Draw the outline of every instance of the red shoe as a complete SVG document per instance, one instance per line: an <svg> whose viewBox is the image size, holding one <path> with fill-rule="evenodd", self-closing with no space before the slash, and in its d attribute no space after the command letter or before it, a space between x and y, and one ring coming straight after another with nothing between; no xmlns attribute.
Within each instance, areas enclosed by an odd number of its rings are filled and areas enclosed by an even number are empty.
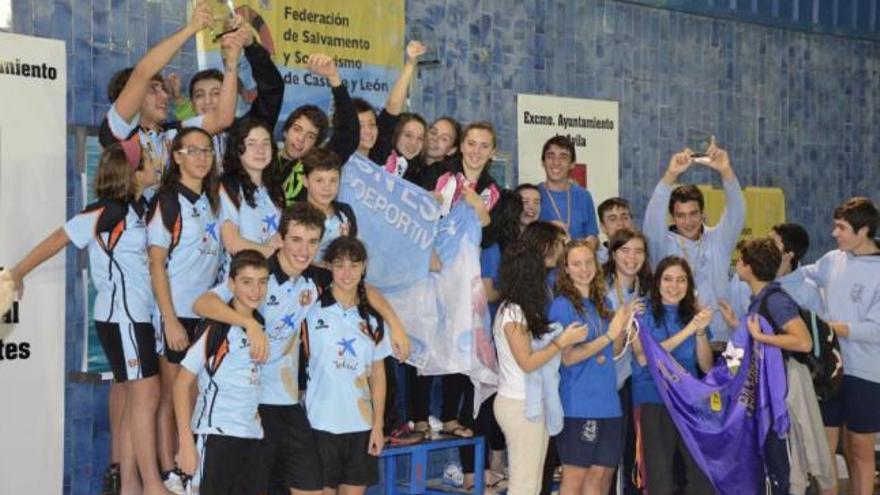
<svg viewBox="0 0 880 495"><path fill-rule="evenodd" d="M424 433L416 431L410 428L408 424L404 423L397 428L393 430L387 440L391 445L411 445L424 440Z"/></svg>

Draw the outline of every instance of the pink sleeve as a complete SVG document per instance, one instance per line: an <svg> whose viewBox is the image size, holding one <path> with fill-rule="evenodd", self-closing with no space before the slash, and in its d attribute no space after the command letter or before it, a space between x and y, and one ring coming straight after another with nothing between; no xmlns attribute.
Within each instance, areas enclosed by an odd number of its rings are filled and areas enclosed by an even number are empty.
<svg viewBox="0 0 880 495"><path fill-rule="evenodd" d="M491 211L497 203L500 197L500 192L494 183L489 185L487 189L489 195L485 199L485 205L488 211Z"/></svg>

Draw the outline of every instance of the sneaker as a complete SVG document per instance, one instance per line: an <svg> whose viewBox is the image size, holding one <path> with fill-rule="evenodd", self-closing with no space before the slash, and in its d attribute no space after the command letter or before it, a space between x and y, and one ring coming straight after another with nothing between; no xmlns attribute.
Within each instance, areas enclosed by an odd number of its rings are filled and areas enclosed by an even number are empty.
<svg viewBox="0 0 880 495"><path fill-rule="evenodd" d="M101 495L119 495L121 487L121 479L119 469L119 465L115 463L111 463L108 467L103 476Z"/></svg>
<svg viewBox="0 0 880 495"><path fill-rule="evenodd" d="M424 439L423 433L415 431L407 424L405 423L392 431L387 441L393 445L411 445L419 442Z"/></svg>
<svg viewBox="0 0 880 495"><path fill-rule="evenodd" d="M449 463L444 469L442 480L444 484L458 488L464 487L464 474L461 466L457 463Z"/></svg>
<svg viewBox="0 0 880 495"><path fill-rule="evenodd" d="M163 483L166 489L176 495L186 495L186 491L184 486L183 479L179 473L176 470L164 473Z"/></svg>

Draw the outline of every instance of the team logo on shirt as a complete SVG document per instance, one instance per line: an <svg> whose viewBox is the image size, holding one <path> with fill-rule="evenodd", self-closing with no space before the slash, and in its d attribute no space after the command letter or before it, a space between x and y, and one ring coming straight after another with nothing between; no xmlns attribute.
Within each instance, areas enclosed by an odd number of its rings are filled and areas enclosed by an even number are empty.
<svg viewBox="0 0 880 495"><path fill-rule="evenodd" d="M277 232L278 228L278 220L276 214L266 215L262 220L263 226L263 233L265 234Z"/></svg>
<svg viewBox="0 0 880 495"><path fill-rule="evenodd" d="M312 292L309 288L300 292L299 297L299 302L300 306L307 306L311 304L313 297Z"/></svg>
<svg viewBox="0 0 880 495"><path fill-rule="evenodd" d="M192 207L191 218L196 218L200 217L200 213L197 207L195 205Z"/></svg>
<svg viewBox="0 0 880 495"><path fill-rule="evenodd" d="M337 369L346 369L356 371L358 368L358 363L356 353L354 349L354 343L357 339L353 338L349 339L342 338L337 343L337 357L335 363ZM349 353L352 358L345 358Z"/></svg>
<svg viewBox="0 0 880 495"><path fill-rule="evenodd" d="M852 286L850 294L851 301L854 303L861 303L865 287L863 284L857 283Z"/></svg>
<svg viewBox="0 0 880 495"><path fill-rule="evenodd" d="M314 328L317 330L330 328L327 324L323 319L319 318L316 323L316 327Z"/></svg>
<svg viewBox="0 0 880 495"><path fill-rule="evenodd" d="M220 250L216 247L219 240L217 230L217 222L210 222L205 225L205 231L202 237L202 247L199 248L199 253L204 256L212 256L217 254Z"/></svg>
<svg viewBox="0 0 880 495"><path fill-rule="evenodd" d="M270 306L275 306L279 304L277 297L273 294L268 297L266 305Z"/></svg>
<svg viewBox="0 0 880 495"><path fill-rule="evenodd" d="M205 227L205 236L203 239L204 242L208 242L208 235L215 241L219 241L217 230L217 222L208 222Z"/></svg>

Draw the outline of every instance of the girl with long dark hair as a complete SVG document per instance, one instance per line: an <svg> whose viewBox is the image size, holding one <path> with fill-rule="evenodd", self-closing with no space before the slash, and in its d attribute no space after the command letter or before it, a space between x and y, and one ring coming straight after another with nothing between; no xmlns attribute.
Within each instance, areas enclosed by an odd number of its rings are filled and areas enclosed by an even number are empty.
<svg viewBox="0 0 880 495"><path fill-rule="evenodd" d="M608 258L603 267L606 278L608 298L611 308L616 309L636 299L643 298L648 294L652 281L647 241L643 234L637 230L623 229L612 235L607 245L607 254ZM625 343L626 335L621 333L615 343L615 353L620 354L616 360L617 384L624 422L624 443L622 464L623 474L619 479L626 494L633 493L635 488L632 484L632 473L635 460L635 424L633 418L632 393L632 351Z"/></svg>
<svg viewBox="0 0 880 495"><path fill-rule="evenodd" d="M696 297L694 276L686 260L676 256L669 256L659 261L651 288L648 307L640 320L640 331L649 333L686 370L694 376L698 375L698 369L708 373L714 363L707 329L712 319L712 310L699 308ZM658 392L654 380L646 366L647 362L638 339L632 343L637 362L633 366L633 397L640 450L637 454L640 464L640 473L649 493L674 493L676 488L673 467L676 453L683 457L688 484L686 493L700 495L714 493L712 484L695 463Z"/></svg>
<svg viewBox="0 0 880 495"><path fill-rule="evenodd" d="M226 273L231 256L244 249L254 249L269 258L282 244L277 234L280 217L280 209L285 203L280 179L273 172L277 148L268 125L259 120L249 117L238 121L228 134L227 145L224 158L224 172L220 180L220 209L219 214L220 234L226 254L222 273Z"/></svg>
<svg viewBox="0 0 880 495"><path fill-rule="evenodd" d="M588 330L580 323L572 323L556 336L542 340L543 347L533 347L533 341L540 339L551 331L545 316L547 301L545 282L547 269L543 257L536 253L531 245L519 240L504 252L500 270L500 282L501 302L493 326L493 332L498 353L499 369L499 384L494 406L494 412L507 442L510 477L508 492L513 495L534 495L540 491L543 467L549 436L544 418L531 422L526 416L526 402L529 395L526 390L527 375L544 366L568 346L585 338ZM541 393L559 393L552 390L545 390Z"/></svg>

